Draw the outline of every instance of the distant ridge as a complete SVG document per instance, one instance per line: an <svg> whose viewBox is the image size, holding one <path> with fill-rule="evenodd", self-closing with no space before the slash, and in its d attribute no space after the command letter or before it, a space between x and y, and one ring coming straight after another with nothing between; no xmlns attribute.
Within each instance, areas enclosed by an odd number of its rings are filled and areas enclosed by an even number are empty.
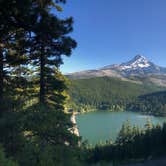
<svg viewBox="0 0 166 166"><path fill-rule="evenodd" d="M127 62L126 62L119 64L110 65L103 67L99 69L91 70L87 70L79 72L72 73L65 75L71 79L83 79L97 77L105 77L103 76L111 77L115 77L120 78L124 80L135 81L140 81L141 79L141 82L146 80L152 83L157 84L160 86L166 86L166 69L165 67L161 67L148 60L147 58L141 55L136 55L135 57Z"/></svg>

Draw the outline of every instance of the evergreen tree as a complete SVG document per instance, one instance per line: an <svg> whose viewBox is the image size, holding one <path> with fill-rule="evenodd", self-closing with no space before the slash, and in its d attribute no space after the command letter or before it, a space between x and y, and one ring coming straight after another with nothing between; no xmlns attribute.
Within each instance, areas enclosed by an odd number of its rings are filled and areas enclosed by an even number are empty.
<svg viewBox="0 0 166 166"><path fill-rule="evenodd" d="M55 15L48 13L48 7L47 5L44 7L38 9L42 10L40 12L40 18L34 29L34 41L33 39L34 52L31 52L31 55L32 63L36 65L37 73L38 71L40 80L39 79L40 88L39 99L41 104L43 104L46 106L50 105L54 103L56 99L56 93L54 89L59 87L59 89L63 89L63 84L55 85L58 79L56 77L56 72L61 64L62 64L62 55L65 55L70 56L72 49L76 47L76 42L66 34L72 31L72 25L73 21L72 18L66 19L67 20L62 20L58 19Z"/></svg>
<svg viewBox="0 0 166 166"><path fill-rule="evenodd" d="M68 33L72 31L72 18L62 20L50 12L53 5L60 11L60 7L56 3L64 3L64 0L60 0L55 3L51 0L2 0L0 3L0 20L2 20L2 24L0 27L0 54L0 77L1 83L0 92L4 92L6 93L1 93L0 100L3 105L4 94L13 101L9 105L9 112L3 113L0 117L0 124L1 134L0 141L3 145L8 156L12 156L16 159L20 165L63 165L65 162L62 156L66 156L66 162L70 162L74 164L77 157L76 153L78 146L78 137L72 134L69 129L73 127L70 117L71 116L64 113L64 109L67 96L66 93L66 80L60 72L59 67L62 63L62 55L70 56L72 49L76 47L76 43L72 38L68 36ZM40 105L36 105L37 101L27 104L27 101L31 99L36 99L36 97L40 99ZM49 155L48 162L46 160L48 153ZM1 111L5 109L0 109Z"/></svg>
<svg viewBox="0 0 166 166"><path fill-rule="evenodd" d="M146 123L145 126L145 127L147 131L152 131L150 130L154 127L153 126L152 122L150 118L148 118Z"/></svg>
<svg viewBox="0 0 166 166"><path fill-rule="evenodd" d="M11 97L14 93L14 91L11 95L11 89L16 89L11 87L13 84L15 78L19 78L22 77L23 71L21 71L21 69L26 63L27 65L28 47L28 43L30 35L28 34L30 33L29 28L32 23L33 19L31 19L33 14L32 13L32 6L33 2L29 0L16 0L18 1L10 0L1 0L0 3L0 19L1 23L0 32L0 102L1 102L0 106L0 110L3 111L9 109L10 111L13 107L9 104L5 104L10 106L10 108L8 108L4 107L5 103L10 98L6 99L3 97L7 96L11 98Z"/></svg>
<svg viewBox="0 0 166 166"><path fill-rule="evenodd" d="M129 120L127 120L122 126L122 127L116 140L116 143L123 145L124 144L131 141L133 136L133 132L132 127Z"/></svg>

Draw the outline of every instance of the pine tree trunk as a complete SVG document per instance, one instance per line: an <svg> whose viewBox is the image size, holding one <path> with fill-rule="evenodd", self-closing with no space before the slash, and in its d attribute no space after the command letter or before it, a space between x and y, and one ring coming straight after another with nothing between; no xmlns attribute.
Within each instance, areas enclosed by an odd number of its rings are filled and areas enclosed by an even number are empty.
<svg viewBox="0 0 166 166"><path fill-rule="evenodd" d="M3 55L1 47L0 50L0 111L4 111L2 110L3 100Z"/></svg>
<svg viewBox="0 0 166 166"><path fill-rule="evenodd" d="M45 63L44 52L42 52L40 56L40 103L43 104L45 103L45 88L44 73L44 69Z"/></svg>

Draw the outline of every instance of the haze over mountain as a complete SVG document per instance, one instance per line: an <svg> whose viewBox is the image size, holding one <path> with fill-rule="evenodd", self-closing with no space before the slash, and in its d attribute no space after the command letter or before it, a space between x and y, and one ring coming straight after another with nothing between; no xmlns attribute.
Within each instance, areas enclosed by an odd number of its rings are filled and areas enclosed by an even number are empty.
<svg viewBox="0 0 166 166"><path fill-rule="evenodd" d="M143 56L139 55L137 55L131 60L127 62L119 64L110 65L103 67L99 69L91 70L86 70L84 71L67 74L67 78L68 77L71 79L78 79L98 77L105 77L103 76L112 77L117 77L123 79L121 80L134 81L140 83L147 81L150 83L153 83L162 86L166 86L166 67L161 67L148 60L148 59Z"/></svg>

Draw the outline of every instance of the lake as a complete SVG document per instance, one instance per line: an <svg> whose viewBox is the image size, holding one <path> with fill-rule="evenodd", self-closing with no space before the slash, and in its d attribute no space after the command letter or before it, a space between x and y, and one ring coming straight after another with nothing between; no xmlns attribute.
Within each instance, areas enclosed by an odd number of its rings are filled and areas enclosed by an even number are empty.
<svg viewBox="0 0 166 166"><path fill-rule="evenodd" d="M91 144L95 144L101 141L104 142L107 140L111 139L114 142L121 128L122 124L128 120L129 120L132 125L136 125L140 127L144 127L148 119L151 119L152 123L155 124L161 124L164 122L166 122L166 118L162 117L156 117L148 115L143 115L139 113L129 112L107 112L100 111L96 112L93 112L82 114L77 115L76 117L77 125L79 129L80 135L81 136L83 137L83 140L89 140L87 141Z"/></svg>

